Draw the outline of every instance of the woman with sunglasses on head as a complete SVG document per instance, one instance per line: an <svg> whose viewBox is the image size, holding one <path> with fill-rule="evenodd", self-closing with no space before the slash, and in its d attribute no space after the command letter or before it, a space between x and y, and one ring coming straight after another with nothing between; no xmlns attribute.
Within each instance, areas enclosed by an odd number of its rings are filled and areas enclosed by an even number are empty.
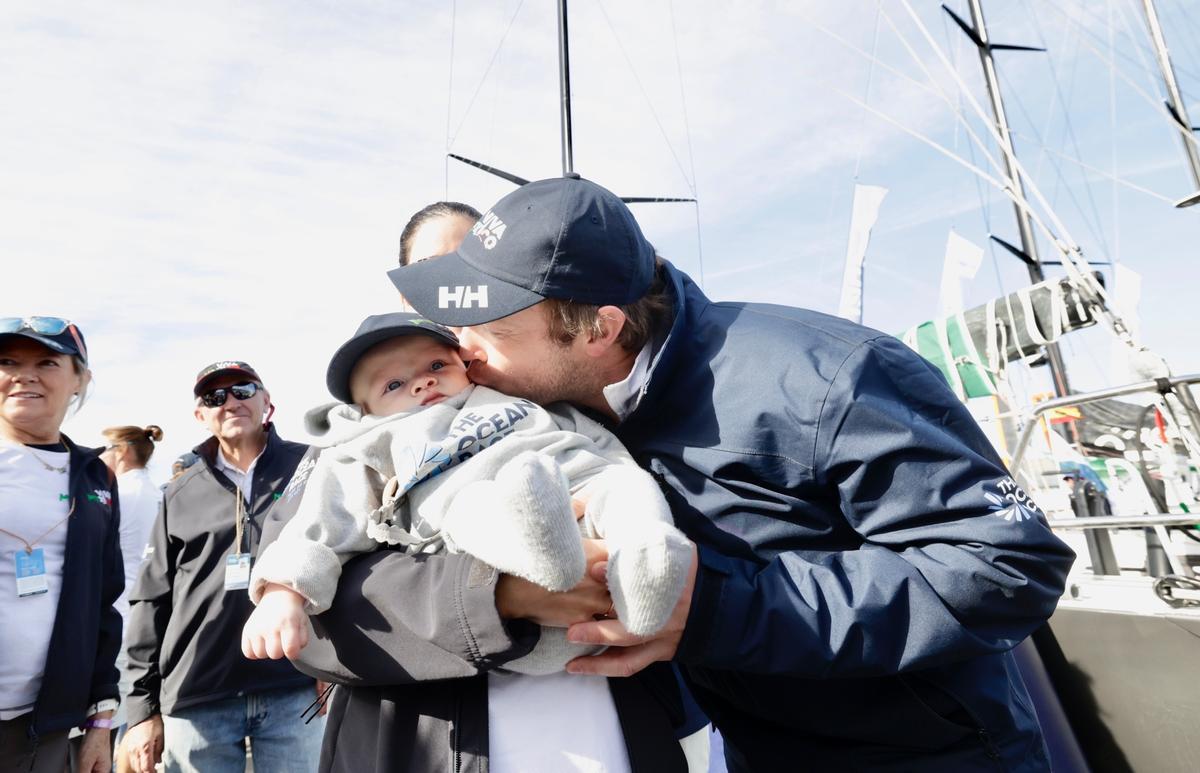
<svg viewBox="0 0 1200 773"><path fill-rule="evenodd" d="M130 612L126 643L132 687L127 703L129 728L122 743L134 772L149 773L160 758L166 770L217 773L245 770L245 741L249 737L256 771L315 771L324 721L306 723L302 715L316 698L314 680L297 672L289 661L248 661L238 647L242 629L253 608L246 590L265 521L275 513L277 501L286 501L288 487L309 447L281 439L270 422L273 405L260 377L249 364L232 360L216 362L199 372L193 390L195 418L213 435L194 449L200 460L169 483L146 550L147 559L130 594Z"/></svg>
<svg viewBox="0 0 1200 773"><path fill-rule="evenodd" d="M84 338L76 325L54 317L0 318L0 756L0 771L64 771L69 757L68 732L75 726L85 730L73 770L94 773L111 769L110 728L118 697L116 658L121 638L121 618L114 605L125 584L119 544L119 515L115 484L97 449L80 448L59 431L71 405L81 406L91 377Z"/></svg>

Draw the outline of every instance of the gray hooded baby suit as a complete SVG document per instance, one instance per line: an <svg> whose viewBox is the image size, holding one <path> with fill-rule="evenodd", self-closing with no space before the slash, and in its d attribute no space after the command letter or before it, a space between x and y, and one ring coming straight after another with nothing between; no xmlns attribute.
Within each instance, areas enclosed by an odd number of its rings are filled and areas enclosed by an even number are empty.
<svg viewBox="0 0 1200 773"><path fill-rule="evenodd" d="M684 585L690 560L689 542L673 525L667 504L652 477L639 468L615 436L574 408L560 403L548 408L475 385L439 404L392 416L363 415L357 406L338 403L315 409L306 416L310 431L330 441L309 478L298 512L260 558L251 578L250 596L257 603L267 582L289 586L305 597L309 614L324 612L332 601L343 562L387 542L413 552L467 552L507 574L518 575L553 591L569 590L582 578L586 565L579 535L606 539L609 552L607 579L617 616L632 634L653 634L665 624ZM560 671L571 658L597 651L595 647L567 644L564 629L543 628L537 648L506 667L516 673L543 674ZM570 498L586 502L585 516L576 523Z"/></svg>

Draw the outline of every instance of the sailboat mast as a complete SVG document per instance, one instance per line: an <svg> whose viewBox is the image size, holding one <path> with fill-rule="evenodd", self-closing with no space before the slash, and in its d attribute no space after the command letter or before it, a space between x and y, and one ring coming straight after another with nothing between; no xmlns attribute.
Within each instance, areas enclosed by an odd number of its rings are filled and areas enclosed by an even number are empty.
<svg viewBox="0 0 1200 773"><path fill-rule="evenodd" d="M570 98L569 42L567 20L567 0L558 0L558 28L559 78L561 109L560 113L563 175L573 171L572 120Z"/></svg>
<svg viewBox="0 0 1200 773"><path fill-rule="evenodd" d="M1002 146L1006 173L1019 200L1026 200L1024 186L1015 164L1015 153L985 23L981 0L969 0L973 25L979 41L978 49L993 113ZM1027 259L1026 264L1031 281L1037 283L1045 280L1045 275L1038 255L1032 220L1028 213L1021 207L1014 204L1022 249ZM1070 393L1064 362L1056 342L1049 342L1044 346L1056 396L1064 396Z"/></svg>
<svg viewBox="0 0 1200 773"><path fill-rule="evenodd" d="M1191 136L1193 130L1187 115L1185 105L1177 83L1162 30L1153 0L1141 0L1154 49L1156 58L1164 83L1167 95L1167 105L1183 133L1182 140L1193 182L1200 189L1200 152Z"/></svg>

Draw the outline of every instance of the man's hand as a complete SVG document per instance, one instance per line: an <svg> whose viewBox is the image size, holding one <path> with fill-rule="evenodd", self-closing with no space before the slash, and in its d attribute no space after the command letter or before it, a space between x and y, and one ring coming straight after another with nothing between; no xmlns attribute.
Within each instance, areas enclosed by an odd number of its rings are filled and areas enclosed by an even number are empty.
<svg viewBox="0 0 1200 773"><path fill-rule="evenodd" d="M134 773L154 773L155 765L161 761L163 746L163 723L160 715L153 715L146 720L130 728L124 737L123 742L128 752L130 765Z"/></svg>
<svg viewBox="0 0 1200 773"><path fill-rule="evenodd" d="M675 656L688 619L698 565L698 555L693 543L692 559L685 586L670 618L661 631L649 637L639 637L629 634L619 620L611 619L577 623L569 626L567 640L574 643L608 645L609 649L597 655L575 658L566 665L569 673L622 677L632 676L656 661L670 661ZM589 565L589 573L602 579L606 568L606 564Z"/></svg>
<svg viewBox="0 0 1200 773"><path fill-rule="evenodd" d="M305 597L290 588L276 584L268 584L258 604L243 629L242 642L242 652L248 659L279 659L285 656L293 660L308 643L308 620L304 610Z"/></svg>
<svg viewBox="0 0 1200 773"><path fill-rule="evenodd" d="M79 773L110 773L112 768L110 734L110 729L104 728L87 728L84 733L77 763L73 770ZM105 717L111 718L111 712L106 712Z"/></svg>
<svg viewBox="0 0 1200 773"><path fill-rule="evenodd" d="M583 579L571 590L563 592L552 592L519 577L502 574L498 580L495 593L496 607L502 619L527 619L544 626L564 627L602 615L611 609L612 603L602 572L597 576L594 568L607 562L608 554L603 540L583 539L583 545L588 568Z"/></svg>

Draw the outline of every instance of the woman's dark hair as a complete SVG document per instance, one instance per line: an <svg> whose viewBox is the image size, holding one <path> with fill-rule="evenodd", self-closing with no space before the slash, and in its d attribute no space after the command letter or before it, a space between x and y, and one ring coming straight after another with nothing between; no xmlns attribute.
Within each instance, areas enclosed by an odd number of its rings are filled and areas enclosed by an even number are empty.
<svg viewBox="0 0 1200 773"><path fill-rule="evenodd" d="M156 425L150 425L143 427L128 425L113 427L103 430L102 435L113 444L121 443L129 445L133 450L135 459L139 466L145 467L154 452L154 443L160 441L163 436L162 429Z"/></svg>
<svg viewBox="0 0 1200 773"><path fill-rule="evenodd" d="M410 263L412 242L418 229L427 222L443 217L460 216L473 222L481 218L481 213L469 205L460 202L448 201L438 201L423 208L413 215L403 229L400 239L400 265L404 266Z"/></svg>

